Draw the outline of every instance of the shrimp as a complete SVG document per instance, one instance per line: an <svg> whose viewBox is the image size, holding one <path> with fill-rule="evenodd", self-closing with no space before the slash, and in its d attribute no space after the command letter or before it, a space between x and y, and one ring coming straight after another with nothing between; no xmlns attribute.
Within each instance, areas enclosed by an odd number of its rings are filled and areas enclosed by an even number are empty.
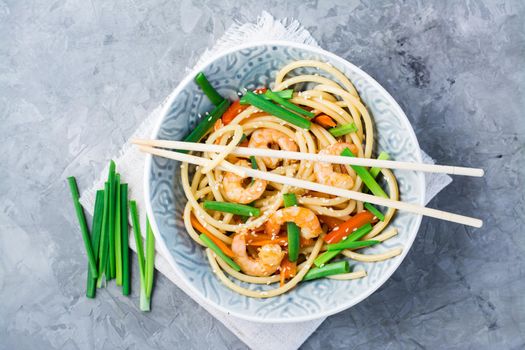
<svg viewBox="0 0 525 350"><path fill-rule="evenodd" d="M319 183L345 189L351 189L354 185L354 179L348 174L341 173L334 171L332 164L323 162L316 162L314 165L314 172ZM348 148L355 154L358 152L357 147L353 144L340 142L331 145L319 152L319 154L338 155L346 148Z"/></svg>
<svg viewBox="0 0 525 350"><path fill-rule="evenodd" d="M266 223L265 230L266 234L272 237L278 234L282 225L286 222L295 222L300 228L302 238L308 239L318 237L322 231L320 223L317 217L312 210L302 207L294 206L292 207L284 208L277 211L271 215Z"/></svg>
<svg viewBox="0 0 525 350"><path fill-rule="evenodd" d="M278 145L281 150L292 151L297 151L298 149L297 145L294 140L285 134L279 131L271 129L266 128L262 128L254 131L251 135L248 147L257 148L269 148L270 146L275 144ZM278 158L263 157L262 159L265 164L268 168L273 169L277 167L279 162Z"/></svg>
<svg viewBox="0 0 525 350"><path fill-rule="evenodd" d="M250 275L264 277L274 274L280 266L280 264L284 256L284 253L278 244L267 244L262 246L258 251L258 258L252 258L247 254L245 236L244 234L238 234L234 236L231 247L234 254L233 260L238 264L243 272Z"/></svg>
<svg viewBox="0 0 525 350"><path fill-rule="evenodd" d="M223 179L223 188L224 196L229 200L233 202L244 204L250 203L260 198L263 194L267 185L267 181L260 179L254 179L254 182L250 184L246 188L242 185L246 177L240 177L240 176L230 172L226 172ZM242 159L236 162L236 165L240 166L249 167L249 164L246 160Z"/></svg>

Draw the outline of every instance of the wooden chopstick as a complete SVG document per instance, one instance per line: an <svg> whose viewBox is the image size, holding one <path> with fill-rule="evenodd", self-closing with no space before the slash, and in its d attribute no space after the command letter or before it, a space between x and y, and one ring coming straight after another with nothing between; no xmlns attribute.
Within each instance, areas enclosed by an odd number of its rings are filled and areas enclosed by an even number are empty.
<svg viewBox="0 0 525 350"><path fill-rule="evenodd" d="M239 167L223 161L219 164L218 169L226 171L231 171L232 167L239 168L238 171L244 171L246 175L252 177L305 189L329 194L359 201L368 202L372 204L389 207L443 220L480 228L483 224L482 220L475 218L447 212L418 205L375 196L355 191L324 185L309 181L297 179L268 172L261 171L249 168ZM140 146L139 150L143 152L162 157L202 166L207 165L210 160L192 155L146 146Z"/></svg>
<svg viewBox="0 0 525 350"><path fill-rule="evenodd" d="M406 162L353 157L349 157L330 155L287 151L257 148L243 147L236 147L231 154L239 156L256 156L287 159L312 161L317 162L328 162L336 164L358 165L362 166L404 170L409 170L433 173L444 173L454 175L462 175L467 176L482 177L484 173L483 169L453 166ZM135 139L130 142L138 145L158 147L182 150L206 152L214 152L218 153L224 150L227 146L179 141L163 140L147 140Z"/></svg>

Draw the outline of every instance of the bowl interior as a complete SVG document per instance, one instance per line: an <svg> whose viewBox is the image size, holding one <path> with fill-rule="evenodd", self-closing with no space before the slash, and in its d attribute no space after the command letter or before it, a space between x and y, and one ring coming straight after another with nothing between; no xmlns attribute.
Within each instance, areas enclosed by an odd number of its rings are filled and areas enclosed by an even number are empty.
<svg viewBox="0 0 525 350"><path fill-rule="evenodd" d="M194 243L185 231L182 219L186 199L180 184L180 166L178 162L153 156L146 166L146 195L161 244L169 253L169 260L194 291L204 297L208 302L222 310L240 317L261 322L291 322L319 318L345 309L364 299L383 284L399 265L415 238L421 218L415 215L399 211L391 224L399 229L399 234L386 242L365 251L372 253L382 252L398 246L404 246L403 254L392 259L374 263L351 263L354 270L365 269L369 275L365 278L349 281L322 279L302 284L290 292L272 299L257 299L241 296L222 285L211 270L203 249ZM302 59L313 59L328 62L343 72L355 85L375 121L376 135L376 151L387 151L394 160L420 162L421 156L416 137L404 113L388 93L375 81L359 69L334 55L318 49L296 44L270 43L232 50L199 67L223 96L236 97L239 90L271 85L277 71L291 61ZM196 124L199 116L212 109L212 105L192 80L196 71L178 87L154 136L159 139L181 140ZM422 203L424 199L424 179L421 174L405 171L396 171L402 201ZM302 73L323 75L322 71L306 68ZM269 286L251 286L239 283L246 287L262 290L275 287Z"/></svg>

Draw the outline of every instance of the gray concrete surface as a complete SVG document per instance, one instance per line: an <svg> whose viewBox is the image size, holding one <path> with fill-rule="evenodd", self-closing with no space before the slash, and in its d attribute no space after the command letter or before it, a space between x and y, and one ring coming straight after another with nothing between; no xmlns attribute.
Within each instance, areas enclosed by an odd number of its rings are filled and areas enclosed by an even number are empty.
<svg viewBox="0 0 525 350"><path fill-rule="evenodd" d="M114 286L100 291L95 301L84 298L86 263L65 180L68 175L77 175L81 188L89 185L107 161L143 119L177 85L185 70L234 21L252 20L264 9L277 16L292 16L302 21L324 47L363 67L392 93L412 121L422 147L439 162L485 167L485 179L458 178L430 204L434 207L482 217L486 226L478 230L425 218L417 240L400 269L377 293L353 308L329 318L304 345L304 349L440 348L510 349L525 348L524 176L525 162L525 9L523 1L485 1L473 0L424 2L350 1L242 1L81 0L0 0L0 198L0 349L204 349L244 349L245 345L165 278L157 278L152 313L139 313L136 283L132 298L124 298Z"/></svg>

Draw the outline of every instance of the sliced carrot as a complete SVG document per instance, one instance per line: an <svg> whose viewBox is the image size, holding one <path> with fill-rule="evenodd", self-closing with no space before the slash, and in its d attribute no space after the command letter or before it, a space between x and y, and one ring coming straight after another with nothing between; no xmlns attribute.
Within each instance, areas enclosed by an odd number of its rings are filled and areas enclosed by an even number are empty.
<svg viewBox="0 0 525 350"><path fill-rule="evenodd" d="M229 257L232 258L235 256L231 249L222 241L205 228L197 219L193 214L194 213L190 214L190 221L192 225L195 229L203 234L204 234L218 246L221 250L223 252Z"/></svg>
<svg viewBox="0 0 525 350"><path fill-rule="evenodd" d="M337 218L324 215L318 215L319 220L327 225L330 230L332 230L340 225L345 221Z"/></svg>
<svg viewBox="0 0 525 350"><path fill-rule="evenodd" d="M313 119L314 122L320 125L325 128L329 128L337 126L337 124L332 118L325 114L320 114Z"/></svg>
<svg viewBox="0 0 525 350"><path fill-rule="evenodd" d="M224 125L228 125L235 117L247 108L250 106L248 105L242 105L240 104L240 100L235 100L225 112L222 116L221 118Z"/></svg>
<svg viewBox="0 0 525 350"><path fill-rule="evenodd" d="M356 229L368 223L372 223L374 220L374 215L368 211L363 211L358 213L346 221L339 225L328 234L324 238L325 242L330 244L337 243L346 237L350 234Z"/></svg>
<svg viewBox="0 0 525 350"><path fill-rule="evenodd" d="M284 285L286 280L291 278L295 276L297 272L297 266L296 262L291 262L288 260L288 256L286 255L283 259L280 266L280 285L282 286Z"/></svg>

